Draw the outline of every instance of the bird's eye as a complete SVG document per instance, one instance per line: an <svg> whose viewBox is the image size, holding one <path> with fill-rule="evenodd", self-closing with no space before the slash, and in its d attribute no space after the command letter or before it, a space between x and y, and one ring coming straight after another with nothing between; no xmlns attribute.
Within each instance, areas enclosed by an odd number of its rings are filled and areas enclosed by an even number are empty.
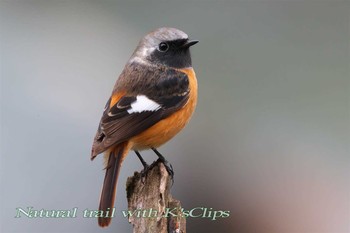
<svg viewBox="0 0 350 233"><path fill-rule="evenodd" d="M163 42L161 42L158 47L158 50L161 52L165 52L169 49L169 45L167 43Z"/></svg>

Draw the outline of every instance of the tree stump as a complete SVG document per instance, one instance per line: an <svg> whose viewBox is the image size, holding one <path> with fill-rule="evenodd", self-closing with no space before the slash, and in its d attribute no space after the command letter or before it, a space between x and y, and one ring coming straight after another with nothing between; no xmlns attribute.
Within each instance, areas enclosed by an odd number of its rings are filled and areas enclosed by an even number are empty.
<svg viewBox="0 0 350 233"><path fill-rule="evenodd" d="M172 185L172 180L163 164L159 161L157 161L152 164L150 168L143 177L142 177L140 172L135 172L133 176L128 178L126 185L128 208L130 214L128 219L133 226L133 233L186 233L186 221L185 217L181 216L181 209L180 201L173 199L170 193L170 189Z"/></svg>

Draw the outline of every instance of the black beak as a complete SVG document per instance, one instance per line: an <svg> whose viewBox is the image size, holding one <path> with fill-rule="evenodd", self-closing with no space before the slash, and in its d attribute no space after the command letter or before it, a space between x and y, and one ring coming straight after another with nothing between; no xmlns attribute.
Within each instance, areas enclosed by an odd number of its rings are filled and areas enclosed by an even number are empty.
<svg viewBox="0 0 350 233"><path fill-rule="evenodd" d="M198 43L200 41L196 40L190 40L192 41L187 40L181 47L182 48L189 48L189 47L194 45Z"/></svg>

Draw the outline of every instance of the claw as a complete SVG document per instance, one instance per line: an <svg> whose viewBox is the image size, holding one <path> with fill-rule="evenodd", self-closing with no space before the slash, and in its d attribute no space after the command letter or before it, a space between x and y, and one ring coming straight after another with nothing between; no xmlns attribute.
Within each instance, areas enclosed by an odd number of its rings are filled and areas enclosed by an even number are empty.
<svg viewBox="0 0 350 233"><path fill-rule="evenodd" d="M158 151L154 148L152 148L152 149L156 154L159 158L158 160L163 163L167 171L171 178L172 182L173 185L174 181L174 171L172 166Z"/></svg>
<svg viewBox="0 0 350 233"><path fill-rule="evenodd" d="M145 183L145 181L147 178L148 171L151 169L151 166L147 164L145 164L147 165L143 167L145 168L141 171L140 175L141 173L141 180L144 185Z"/></svg>

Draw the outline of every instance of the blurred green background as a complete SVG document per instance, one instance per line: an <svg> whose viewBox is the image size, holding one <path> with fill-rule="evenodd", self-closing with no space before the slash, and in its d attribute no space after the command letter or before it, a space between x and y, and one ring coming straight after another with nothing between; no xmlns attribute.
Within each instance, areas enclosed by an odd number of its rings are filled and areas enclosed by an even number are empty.
<svg viewBox="0 0 350 233"><path fill-rule="evenodd" d="M175 168L175 183L172 189L174 197L181 200L184 208L204 207L230 211L230 217L213 221L201 218L190 218L187 222L188 232L217 233L290 233L350 232L349 144L350 140L350 67L350 1L327 0L323 1L262 0L258 1L85 1L13 1L0 1L1 18L1 232L131 232L132 228L119 211L126 209L125 181L127 177L143 167L132 152L125 161L119 179L116 206L118 213L107 230L99 228L96 219L84 219L81 212L87 208L96 210L104 174L101 156L90 163L90 148L104 105L110 94L116 79L142 36L157 27L168 26L179 28L201 43L192 48L193 65L197 73L199 85L199 100L196 113L187 128L171 142L159 148ZM41 219L15 218L16 208L30 206L39 209L69 209L78 206L80 215L75 219ZM154 154L145 151L145 158L150 162L156 159Z"/></svg>

